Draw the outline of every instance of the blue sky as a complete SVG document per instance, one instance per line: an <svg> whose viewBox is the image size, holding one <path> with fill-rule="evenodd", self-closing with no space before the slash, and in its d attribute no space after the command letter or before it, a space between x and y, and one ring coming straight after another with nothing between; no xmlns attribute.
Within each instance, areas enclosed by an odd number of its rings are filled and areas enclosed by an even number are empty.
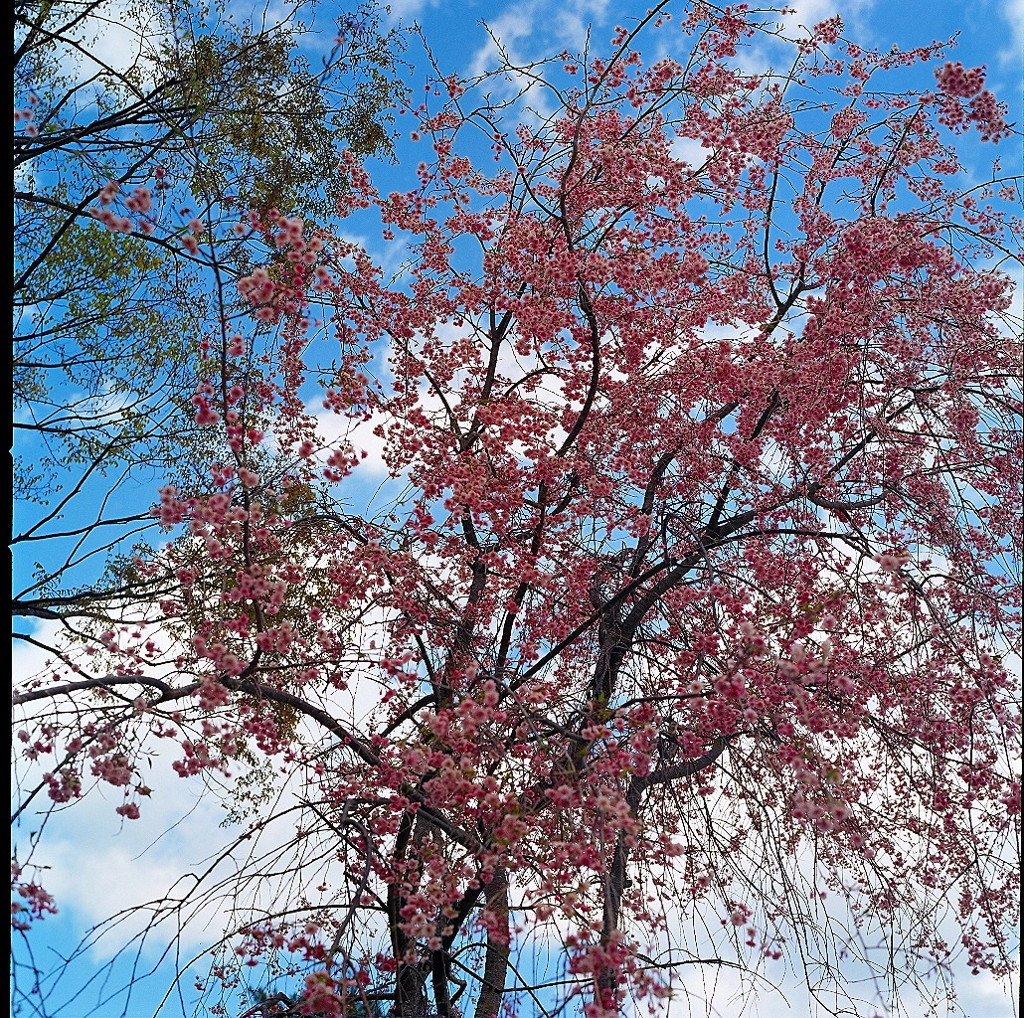
<svg viewBox="0 0 1024 1018"><path fill-rule="evenodd" d="M162 890L187 868L200 862L218 841L223 811L217 802L198 796L196 788L168 773L152 785L160 792L139 822L120 824L112 809L118 800L95 796L50 819L38 860L51 867L46 884L56 895L61 912L36 928L30 941L37 956L70 953L88 928L118 908L130 910ZM391 18L407 24L417 20L441 68L458 73L477 73L495 65L495 45L481 23L484 19L515 61L527 62L582 43L590 25L596 45L603 45L616 25L642 13L646 5L610 0L539 0L456 2L452 0L393 0ZM991 89L1011 106L1010 120L1022 121L1021 54L1024 50L1024 0L979 0L969 5L948 0L924 3L858 0L811 0L797 4L792 21L809 25L839 12L847 23L847 36L867 46L916 45L959 35L959 47L951 56L969 66L987 64ZM121 996L102 1003L105 994L123 980L126 971L122 963L104 989L87 982L110 956L119 939L115 934L106 946L90 947L68 971L67 986L83 993L61 1013L73 1017L87 1014L144 1016L158 1011L174 967L160 960L162 945L158 936L140 954L140 969L156 968L156 973L139 983L128 1005ZM1013 989L983 976L960 980L961 1005L971 1018L1007 1018L1015 1013ZM747 1015L808 1014L805 991L794 973L780 973L781 994L767 989L748 1004ZM384 189L401 186L420 157L407 135L399 142L399 167L380 165L372 170ZM182 937L182 960L202 951L217 923L217 912L207 912ZM711 1013L735 1014L728 975L719 975ZM34 674L43 662L32 648L15 648L15 675ZM175 1016L188 1012L189 980L182 980L184 998L170 997L159 1014ZM406 55L413 63L416 86L424 79L426 62L415 40ZM982 172L992 150L967 143L967 160ZM1007 171L1011 160L1018 147L1006 145ZM906 1018L925 1018L911 1003ZM33 827L30 822L17 834L22 841Z"/></svg>

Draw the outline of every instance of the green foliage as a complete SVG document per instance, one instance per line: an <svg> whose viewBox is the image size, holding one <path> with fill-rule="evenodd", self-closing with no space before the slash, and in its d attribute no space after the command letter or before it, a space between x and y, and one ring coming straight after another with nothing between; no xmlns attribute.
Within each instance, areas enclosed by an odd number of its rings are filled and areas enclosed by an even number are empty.
<svg viewBox="0 0 1024 1018"><path fill-rule="evenodd" d="M94 464L98 473L108 473L126 462L162 461L158 446L168 441L167 425L173 420L173 432L180 440L182 424L168 394L190 383L196 351L183 342L196 318L208 315L195 272L141 237L116 235L77 220L64 224L62 212L33 211L32 222L20 230L26 210L20 206L15 248L21 264L32 258L41 236L48 237L49 252L24 282L14 300L13 404L22 429L32 431L47 451L43 458L33 446L30 461L52 464L31 481L28 472L18 471L25 497L46 503L58 489L56 468ZM61 181L51 194L64 201L68 185Z"/></svg>
<svg viewBox="0 0 1024 1018"><path fill-rule="evenodd" d="M47 564L36 583L18 595L38 609L46 591L73 589L72 566L102 548L114 549L143 525L157 480L208 484L208 463L230 455L194 424L190 396L204 374L199 347L204 336L216 343L245 311L232 281L250 268L248 248L217 225L233 223L250 208L280 207L310 218L327 218L345 181L338 171L340 146L362 157L391 155L389 107L404 98L396 56L403 48L399 30L382 30L376 7L368 2L341 16L329 53L318 68L299 49L309 19L325 17L327 5L297 0L282 15L238 22L224 4L116 3L111 0L33 0L15 5L15 106L32 114L14 123L13 148L15 181L14 366L16 545ZM108 180L121 183L117 213L134 186L150 187L154 206L144 214L150 234L112 232L89 216ZM208 225L199 258L183 253L179 238L192 214Z"/></svg>
<svg viewBox="0 0 1024 1018"><path fill-rule="evenodd" d="M357 11L342 17L338 41L320 74L294 48L304 24L282 25L273 33L255 31L250 24L235 25L219 10L215 34L196 16L186 29L190 43L164 44L157 62L164 74L183 83L185 106L194 113L195 123L187 128L195 159L191 187L195 194L233 197L243 208L300 207L312 215L331 215L331 197L345 182L338 172L338 149L344 146L360 157L392 155L390 106L405 95L396 78L396 55L404 49L403 35L395 28L381 35L379 18L372 4L363 3Z"/></svg>

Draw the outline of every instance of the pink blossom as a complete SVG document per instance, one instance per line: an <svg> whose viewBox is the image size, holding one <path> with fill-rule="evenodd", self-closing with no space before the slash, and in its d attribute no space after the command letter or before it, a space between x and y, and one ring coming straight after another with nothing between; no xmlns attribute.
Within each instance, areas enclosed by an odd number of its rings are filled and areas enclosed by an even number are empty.
<svg viewBox="0 0 1024 1018"><path fill-rule="evenodd" d="M960 61L946 63L936 70L935 75L940 89L948 95L960 98L970 98L976 95L983 88L985 80L985 67L966 69Z"/></svg>

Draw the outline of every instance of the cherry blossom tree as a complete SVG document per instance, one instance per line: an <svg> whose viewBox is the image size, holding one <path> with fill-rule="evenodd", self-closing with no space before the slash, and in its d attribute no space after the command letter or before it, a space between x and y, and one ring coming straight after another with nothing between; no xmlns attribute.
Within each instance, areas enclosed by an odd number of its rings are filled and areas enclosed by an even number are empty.
<svg viewBox="0 0 1024 1018"><path fill-rule="evenodd" d="M256 321L276 326L277 341L240 384L234 367L248 355L244 329L226 339L192 398L196 418L231 450L211 471L213 495L162 487L155 512L169 543L134 571L177 578L143 625L98 632L75 663L19 684L19 748L47 768L21 808L72 802L97 781L124 789L123 818L147 809L146 756L170 744L179 776L245 803L243 829L190 892L155 901L152 922L180 922L200 900L227 903L226 932L199 987L216 1014L249 982L286 987L258 1005L267 1014L554 1014L567 1005L595 1018L646 1005L656 1014L694 965L731 966L753 986L795 962L824 1008L868 1016L896 1006L901 992L942 993L952 960L1003 976L1013 968L1020 721L1007 660L1020 632L1013 571L1019 559L1019 350L1012 338L1013 182L998 176L965 190L955 140L970 131L992 144L1013 133L980 70L950 62L942 45L878 53L845 41L837 18L791 35L745 10L660 5L601 55L571 56L470 82L442 76L414 117L425 151L413 189L382 195L353 159L339 215L378 216L384 240L404 239L409 260L390 278L361 246L274 210L246 221L278 254L238 283ZM15 924L22 930L54 906L24 860L17 862ZM375 501L365 494L366 447L378 443L391 483ZM260 472L270 446L291 463L284 477ZM784 70L751 69L762 50L785 54ZM677 56L644 63L639 43Z"/></svg>

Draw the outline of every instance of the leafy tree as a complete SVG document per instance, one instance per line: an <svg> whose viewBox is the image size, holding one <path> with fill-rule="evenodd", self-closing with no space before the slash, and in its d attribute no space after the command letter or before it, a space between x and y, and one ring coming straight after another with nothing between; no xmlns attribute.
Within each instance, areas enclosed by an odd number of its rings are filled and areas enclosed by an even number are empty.
<svg viewBox="0 0 1024 1018"><path fill-rule="evenodd" d="M609 56L561 57L548 66L505 70L546 90L550 115L504 119L515 103L486 101L493 82L442 78L417 119L432 148L412 191L382 196L351 159L342 210L375 209L385 237L406 237L410 261L390 280L363 250L293 218L259 219L285 257L237 281L257 320L279 327L265 377L226 389L227 355L194 397L196 421L232 448L213 494L163 487L156 513L173 539L137 571L177 579L160 604L163 634L109 629L69 675L49 672L15 691L30 712L65 697L74 709L21 727L29 755L58 754L37 794L70 803L92 779L125 789L122 817L138 817L141 760L163 739L181 748L174 768L189 780L221 775L248 759L299 795L276 812L268 804L224 851L232 872L193 893L232 899L234 919L212 964L209 992L304 975L301 1013L344 1014L355 991L399 1016L557 1012L570 1003L591 1018L623 1012L630 994L658 1008L690 965L729 965L752 980L793 959L826 1010L873 1015L906 988L939 993L951 957L1002 976L1010 971L1019 872L1008 852L1019 831L1019 711L1003 658L1020 634L1012 571L1020 556L1019 350L1009 335L1014 236L1011 181L960 191L954 134L976 129L993 142L1011 133L981 71L945 61L942 46L875 53L845 41L837 18L793 39L746 11L693 7L649 46L682 55L645 64L637 46L668 6L661 3L637 29L616 34ZM376 429L394 485L355 514L366 428ZM263 439L249 415L269 416L294 468L277 483L260 474ZM301 398L311 372L349 436L329 440ZM768 36L790 51L787 71L752 73L747 45ZM49 904L20 862L21 924ZM329 377L319 377L307 351L330 340L338 350ZM171 896L153 906L153 923L180 920L186 903ZM922 90L895 88L893 74L927 73ZM371 365L384 346L391 370L375 379ZM499 160L478 157L479 127Z"/></svg>
<svg viewBox="0 0 1024 1018"><path fill-rule="evenodd" d="M284 20L235 23L222 5L114 4L109 0L16 3L14 166L15 194L14 364L16 555L38 563L34 580L14 595L14 616L67 620L110 615L110 607L138 601L144 592L113 571L99 584L93 563L142 539L151 521L146 511L151 484L171 471L194 484L214 453L192 423L188 399L199 365L195 336L223 340L238 306L232 281L249 267L251 244L225 230L249 207L264 209L287 199L290 208L324 216L345 180L338 172L340 146L360 157L390 155L389 105L402 95L396 60L402 40L396 29L382 34L375 8L367 4L338 18L337 34L322 67L316 69L301 53L303 3L286 7Z"/></svg>

